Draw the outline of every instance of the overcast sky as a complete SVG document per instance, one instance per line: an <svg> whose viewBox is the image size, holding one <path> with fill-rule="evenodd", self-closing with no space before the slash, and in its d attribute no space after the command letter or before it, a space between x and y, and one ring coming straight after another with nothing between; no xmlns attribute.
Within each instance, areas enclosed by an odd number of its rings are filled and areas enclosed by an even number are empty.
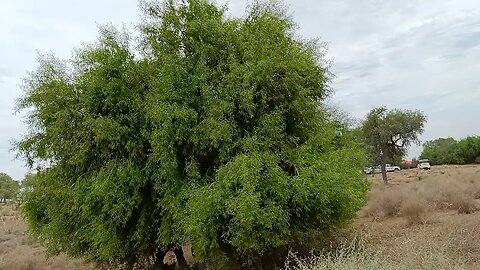
<svg viewBox="0 0 480 270"><path fill-rule="evenodd" d="M480 20L480 0L440 0L430 1L408 0L308 0L296 1L285 1L298 25L298 35L307 38L319 38L329 44L327 58L333 61L333 72L337 75L331 86L336 91L331 102L358 118L362 118L372 107L382 106L405 109L420 109L428 115L428 121L422 141L451 136L457 139L472 135L480 135ZM19 115L13 115L15 101L22 93L19 86L27 71L35 69L37 52L51 51L61 58L70 58L73 47L96 40L99 24L111 23L120 28L124 23L129 29L140 20L136 1L94 0L71 1L49 0L0 0L0 172L5 172L17 179L22 179L26 171L22 161L15 160L15 153L10 151L12 141L20 139L27 130ZM229 13L235 16L243 16L247 4L244 0L216 1L221 4L228 3ZM411 147L409 157L418 156L421 147Z"/></svg>

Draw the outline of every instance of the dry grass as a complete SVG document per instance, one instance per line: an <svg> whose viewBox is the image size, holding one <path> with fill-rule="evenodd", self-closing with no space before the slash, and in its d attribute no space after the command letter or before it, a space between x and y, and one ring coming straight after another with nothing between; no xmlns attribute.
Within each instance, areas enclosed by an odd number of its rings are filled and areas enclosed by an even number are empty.
<svg viewBox="0 0 480 270"><path fill-rule="evenodd" d="M426 222L428 205L424 199L422 199L416 191L412 189L393 187L381 187L381 188L373 190L370 195L370 202L360 215L363 216L371 217L376 221L380 221L394 217L403 217L409 225L416 224L420 224Z"/></svg>
<svg viewBox="0 0 480 270"><path fill-rule="evenodd" d="M404 217L407 222L408 225L422 224L426 222L427 216L426 217L427 211L427 205L422 200L418 199L414 199L407 201L403 202L402 207L400 211L402 216Z"/></svg>
<svg viewBox="0 0 480 270"><path fill-rule="evenodd" d="M466 195L462 195L460 194L452 198L451 204L454 209L456 209L459 214L470 214L476 212L478 209L477 203L475 199Z"/></svg>
<svg viewBox="0 0 480 270"><path fill-rule="evenodd" d="M390 186L384 186L379 175L373 178L373 188L369 195L369 203L360 213L355 223L356 233L364 236L364 245L345 245L334 251L314 256L308 259L300 259L293 257L285 269L303 270L342 269L406 269L480 269L480 213L479 209L480 197L480 166L446 166L444 167L433 167L431 171L409 170L398 173L389 174Z"/></svg>
<svg viewBox="0 0 480 270"><path fill-rule="evenodd" d="M372 191L370 195L370 202L368 206L364 212L364 215L372 217L377 220L389 217L393 217L397 215L400 211L402 203L405 199L405 196L403 192L392 189L386 188L381 189Z"/></svg>
<svg viewBox="0 0 480 270"><path fill-rule="evenodd" d="M473 172L469 173L463 172L456 168L451 169L460 171L456 173L448 173L444 175L438 176L434 179L431 178L423 183L421 195L430 202L433 206L439 210L455 210L462 214L469 214L473 213L479 209L477 200L479 196L480 184L480 176Z"/></svg>
<svg viewBox="0 0 480 270"><path fill-rule="evenodd" d="M473 198L477 200L480 199L480 190L476 191L475 191L473 195Z"/></svg>
<svg viewBox="0 0 480 270"><path fill-rule="evenodd" d="M463 262L449 257L445 249L435 245L410 250L400 258L383 250L366 243L360 245L356 244L344 245L334 251L321 254L305 259L300 259L294 256L291 256L284 269L287 270L367 270L379 269L386 270L433 269L446 269L459 270L468 269L468 266Z"/></svg>
<svg viewBox="0 0 480 270"><path fill-rule="evenodd" d="M431 171L410 170L388 175L390 179L390 185L386 187L382 184L379 176L373 179L374 187L370 194L369 202L356 222L357 231L368 235L368 247L378 252L383 263L380 268L358 267L360 269L480 269L480 217L478 193L480 189L480 166L448 166L443 167L432 167ZM412 266L413 262L423 261L428 262L435 262L434 267L429 264ZM332 267L322 268L302 268L305 269L341 269ZM390 259L395 260L396 266L389 267ZM392 202L386 203L389 197ZM379 257L373 255L372 260ZM344 269L357 269L345 267Z"/></svg>
<svg viewBox="0 0 480 270"><path fill-rule="evenodd" d="M426 171L412 170L390 175L390 186L384 186L378 182L379 178L375 178L375 185L370 194L370 199L366 208L361 211L360 216L372 217L377 221L398 216L404 216L408 219L407 215L411 215L414 208L423 213L428 213L432 207L437 210L455 210L461 214L470 214L479 210L480 188L480 176L474 167L435 167L430 171Z"/></svg>

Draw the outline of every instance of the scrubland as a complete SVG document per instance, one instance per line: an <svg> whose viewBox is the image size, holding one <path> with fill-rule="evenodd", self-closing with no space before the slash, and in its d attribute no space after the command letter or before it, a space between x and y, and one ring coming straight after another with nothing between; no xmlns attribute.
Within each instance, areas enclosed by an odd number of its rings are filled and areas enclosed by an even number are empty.
<svg viewBox="0 0 480 270"><path fill-rule="evenodd" d="M467 165L463 166L435 166L429 171L414 169L389 174L390 185L384 186L379 175L368 176L368 181L372 182L372 189L369 195L369 202L358 214L352 233L353 237L347 238L341 246L331 251L302 260L292 257L290 269L311 270L334 269L480 269L480 166Z"/></svg>

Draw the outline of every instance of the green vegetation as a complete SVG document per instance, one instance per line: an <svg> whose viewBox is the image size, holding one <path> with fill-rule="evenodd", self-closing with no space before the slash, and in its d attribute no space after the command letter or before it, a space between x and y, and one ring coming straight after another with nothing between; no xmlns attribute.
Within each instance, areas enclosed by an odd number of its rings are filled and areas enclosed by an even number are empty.
<svg viewBox="0 0 480 270"><path fill-rule="evenodd" d="M131 268L135 267L164 269L163 257L169 249L176 252L179 267L185 267L181 249L182 244L191 242L196 259L211 268L227 269L229 265L260 269L276 259L279 250L305 245L313 236L323 236L349 221L365 202L367 186L361 172L365 156L344 124L323 106L322 102L329 94L327 69L323 61L321 47L315 42L295 39L294 24L278 6L255 4L243 19L227 18L224 10L205 0L150 2L142 7L146 18L141 26L140 43L133 44L128 34L104 26L98 42L78 50L71 61L61 61L50 55L40 57L38 69L25 79L25 94L19 101L19 110L27 111L30 133L18 145L19 152L37 173L31 176L24 198L23 209L32 231L53 254L63 252L75 257L84 257L104 266Z"/></svg>
<svg viewBox="0 0 480 270"><path fill-rule="evenodd" d="M364 144L373 164L380 164L382 171L382 177L385 184L388 184L388 181L385 168L385 164L389 161L393 161L397 158L405 155L406 148L412 143L419 143L418 137L423 131L426 120L426 116L422 112L406 110L402 111L397 109L388 111L387 109L382 107L373 109L368 113L361 127L360 137Z"/></svg>
<svg viewBox="0 0 480 270"><path fill-rule="evenodd" d="M6 200L10 200L15 199L17 195L19 192L20 187L18 182L14 180L8 175L4 173L0 173L0 202L5 202Z"/></svg>
<svg viewBox="0 0 480 270"><path fill-rule="evenodd" d="M448 138L441 138L426 142L421 155L420 156L421 159L429 159L432 165L447 164L480 164L480 136L471 136L464 139L457 141L450 137Z"/></svg>

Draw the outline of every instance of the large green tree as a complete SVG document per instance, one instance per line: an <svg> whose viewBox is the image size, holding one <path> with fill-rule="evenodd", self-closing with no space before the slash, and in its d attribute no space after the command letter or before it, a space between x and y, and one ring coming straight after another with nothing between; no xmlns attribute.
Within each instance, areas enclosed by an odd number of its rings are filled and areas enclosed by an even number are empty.
<svg viewBox="0 0 480 270"><path fill-rule="evenodd" d="M292 246L300 247L306 238L327 233L350 220L364 203L367 187L360 170L365 156L350 136L348 128L321 104L329 94L328 74L317 42L296 39L293 23L278 6L254 4L245 17L238 19L225 16L225 10L206 0L145 2L143 8L145 16L139 44L132 44L128 35L110 27L102 28L99 42L78 50L71 61L61 61L49 55L40 58L38 69L25 79L25 95L19 100L19 109L27 112L30 132L18 145L19 152L37 172L31 177L23 208L32 230L53 253L65 252L72 256L83 256L103 265L165 269L162 258L169 249L176 253L179 268L186 268L180 247L187 242L192 244L196 260L212 268L234 266L251 269L255 263L260 267L279 250Z"/></svg>
<svg viewBox="0 0 480 270"><path fill-rule="evenodd" d="M3 202L14 199L17 195L20 187L18 182L12 179L9 175L4 173L0 173L0 203Z"/></svg>
<svg viewBox="0 0 480 270"><path fill-rule="evenodd" d="M361 127L362 139L370 156L372 161L376 164L380 164L382 172L382 177L385 184L389 184L386 172L385 166L388 161L392 161L397 157L404 157L407 147L413 143L419 143L418 137L423 131L426 120L426 116L420 111L402 110L395 109L390 111L382 107L373 109L367 114L366 118L363 122Z"/></svg>

